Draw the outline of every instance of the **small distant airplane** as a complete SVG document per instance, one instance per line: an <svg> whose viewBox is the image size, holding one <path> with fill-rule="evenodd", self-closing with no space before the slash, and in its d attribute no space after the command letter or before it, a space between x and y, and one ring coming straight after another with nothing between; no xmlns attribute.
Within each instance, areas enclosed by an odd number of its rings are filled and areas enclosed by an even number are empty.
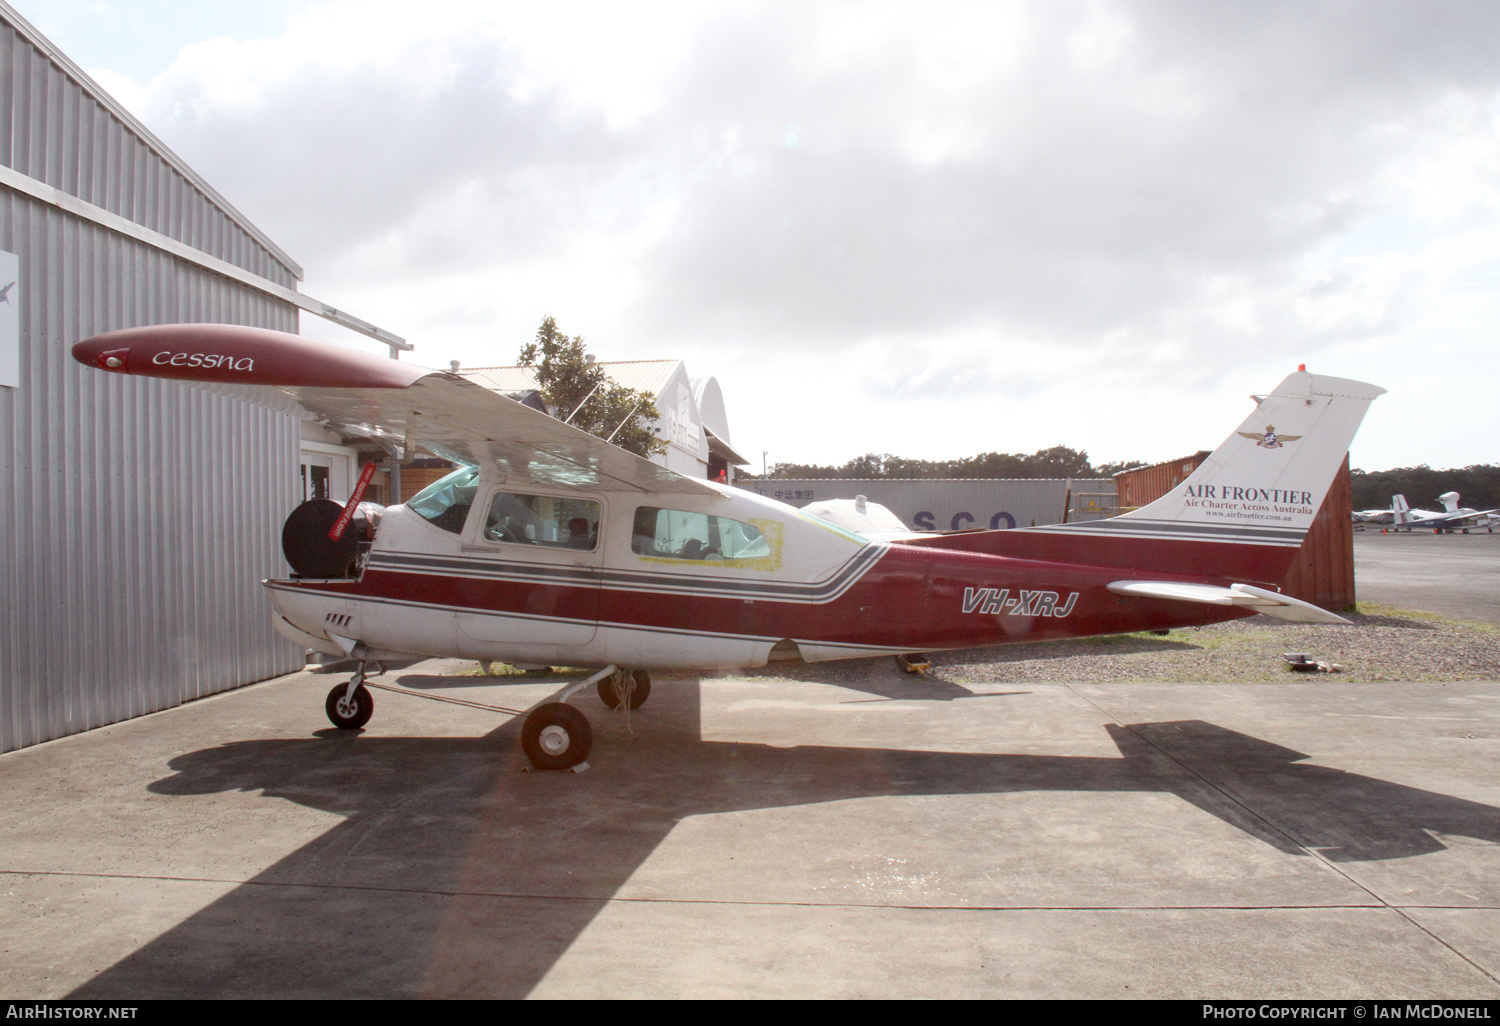
<svg viewBox="0 0 1500 1026"><path fill-rule="evenodd" d="M1422 510L1407 510L1404 495L1393 496L1393 524L1405 530L1431 528L1436 534L1458 530L1465 534L1472 528L1483 528L1489 533L1493 533L1495 525L1500 524L1500 508L1481 511L1459 507L1460 493L1450 490L1438 497L1445 507L1445 512L1439 513Z"/></svg>
<svg viewBox="0 0 1500 1026"><path fill-rule="evenodd" d="M1408 512L1405 495L1393 495L1390 507L1353 511L1351 515L1354 523L1359 524L1372 524L1384 526L1389 526L1396 523L1396 517ZM1427 513L1423 511L1416 511L1424 515L1437 515Z"/></svg>
<svg viewBox="0 0 1500 1026"><path fill-rule="evenodd" d="M328 694L324 710L337 727L357 730L374 712L364 668L383 658L407 654L599 669L524 716L522 748L537 769L568 769L582 764L592 745L592 726L567 700L589 685L613 708L640 706L649 692L651 669L756 667L780 660L813 662L1202 625L1263 613L1298 622L1347 623L1343 618L1278 591L1370 404L1384 388L1298 370L1285 378L1186 480L1147 506L1112 519L1021 529L924 534L901 532L871 504L845 512L879 540L745 490L680 475L451 372L432 370L285 333L241 326L190 324L134 328L89 338L72 347L76 361L105 372L171 378L219 387L281 408L289 398L321 423L406 457L419 447L460 467L398 507L364 509L358 487L347 505L314 499L293 510L281 533L292 575L266 582L276 628L301 646L358 660L360 669Z"/></svg>
<svg viewBox="0 0 1500 1026"><path fill-rule="evenodd" d="M11 289L15 286L16 282L14 281L0 288L0 302L9 303L9 299L8 296Z"/></svg>
<svg viewBox="0 0 1500 1026"><path fill-rule="evenodd" d="M1403 494L1393 495L1390 508L1353 511L1351 515L1354 523L1365 523L1386 526L1396 526L1412 518L1419 519L1441 516L1437 512L1422 510L1410 510Z"/></svg>

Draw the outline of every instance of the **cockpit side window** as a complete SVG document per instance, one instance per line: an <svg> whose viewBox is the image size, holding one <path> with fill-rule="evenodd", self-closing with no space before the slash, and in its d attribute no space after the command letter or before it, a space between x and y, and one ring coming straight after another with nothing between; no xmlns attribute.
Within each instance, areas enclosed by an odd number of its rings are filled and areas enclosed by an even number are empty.
<svg viewBox="0 0 1500 1026"><path fill-rule="evenodd" d="M484 540L593 551L597 546L599 526L602 508L599 502L582 499L500 492L492 498L483 534Z"/></svg>
<svg viewBox="0 0 1500 1026"><path fill-rule="evenodd" d="M639 555L662 558L707 561L726 561L767 558L772 555L771 547L762 531L754 525L707 514L652 507L639 507L636 512L632 532L632 551Z"/></svg>
<svg viewBox="0 0 1500 1026"><path fill-rule="evenodd" d="M462 533L465 521L474 500L478 485L479 469L473 466L463 466L423 489L405 505L438 527L456 534Z"/></svg>

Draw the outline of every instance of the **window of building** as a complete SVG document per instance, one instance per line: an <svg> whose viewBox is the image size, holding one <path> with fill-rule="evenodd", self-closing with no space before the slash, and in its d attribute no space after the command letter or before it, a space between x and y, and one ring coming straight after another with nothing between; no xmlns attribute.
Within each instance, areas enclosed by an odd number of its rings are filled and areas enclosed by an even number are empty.
<svg viewBox="0 0 1500 1026"><path fill-rule="evenodd" d="M457 534L461 532L477 491L479 471L477 467L465 465L423 489L407 503L408 507L440 528Z"/></svg>
<svg viewBox="0 0 1500 1026"><path fill-rule="evenodd" d="M602 507L599 502L585 499L500 492L491 501L483 535L486 540L560 548L591 550L596 549Z"/></svg>
<svg viewBox="0 0 1500 1026"><path fill-rule="evenodd" d="M652 507L639 507L636 512L632 536L632 551L640 555L689 560L725 561L771 557L771 548L761 530L753 525L707 514Z"/></svg>

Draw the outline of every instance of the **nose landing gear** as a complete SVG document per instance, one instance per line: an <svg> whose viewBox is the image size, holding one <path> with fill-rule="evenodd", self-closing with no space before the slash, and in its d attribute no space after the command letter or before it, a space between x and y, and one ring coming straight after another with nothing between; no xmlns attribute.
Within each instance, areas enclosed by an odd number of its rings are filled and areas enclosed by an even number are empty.
<svg viewBox="0 0 1500 1026"><path fill-rule="evenodd" d="M341 729L361 729L370 719L373 714L373 699L369 690L362 685L356 687L351 697L347 684L338 684L329 692L325 705L326 712L333 725Z"/></svg>
<svg viewBox="0 0 1500 1026"><path fill-rule="evenodd" d="M373 698L369 690L364 686L366 661L361 660L353 677L346 683L337 685L329 692L325 704L325 711L335 727L352 730L362 728L373 716Z"/></svg>

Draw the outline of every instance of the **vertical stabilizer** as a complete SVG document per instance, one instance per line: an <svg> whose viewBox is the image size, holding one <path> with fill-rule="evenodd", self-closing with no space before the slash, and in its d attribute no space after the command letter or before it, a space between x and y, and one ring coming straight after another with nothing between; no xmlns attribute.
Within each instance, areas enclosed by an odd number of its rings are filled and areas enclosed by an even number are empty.
<svg viewBox="0 0 1500 1026"><path fill-rule="evenodd" d="M1386 390L1366 383L1299 371L1290 375L1266 397L1258 397L1258 406L1184 482L1150 505L1097 525L1154 536L1289 546L1300 545L1333 481L1371 401Z"/></svg>
<svg viewBox="0 0 1500 1026"><path fill-rule="evenodd" d="M1396 494L1392 498L1393 525L1398 526L1403 525L1416 518L1411 516L1405 494Z"/></svg>
<svg viewBox="0 0 1500 1026"><path fill-rule="evenodd" d="M1017 556L1130 568L1136 571L1279 585L1329 491L1371 401L1386 391L1372 384L1298 371L1285 378L1268 396L1256 397L1257 406L1187 479L1160 498L1128 514L1100 521L971 534L912 543Z"/></svg>

